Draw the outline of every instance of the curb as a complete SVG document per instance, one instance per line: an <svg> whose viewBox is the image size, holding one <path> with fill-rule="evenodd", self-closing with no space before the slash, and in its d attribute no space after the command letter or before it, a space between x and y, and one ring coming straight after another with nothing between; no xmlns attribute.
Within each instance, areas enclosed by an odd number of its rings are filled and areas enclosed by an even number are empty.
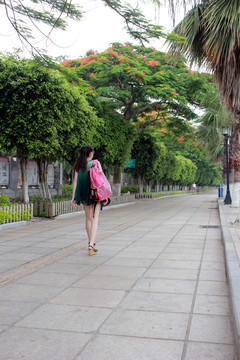
<svg viewBox="0 0 240 360"><path fill-rule="evenodd" d="M157 200L165 198L174 197L172 196L176 197L186 195L190 195L186 193L182 193L184 194L178 194L170 195L166 195L151 199L152 200Z"/></svg>
<svg viewBox="0 0 240 360"><path fill-rule="evenodd" d="M20 222L16 222L4 224L3 223L0 227L0 231L3 231L9 229L20 227L30 224L30 221L18 221Z"/></svg>
<svg viewBox="0 0 240 360"><path fill-rule="evenodd" d="M2 231L14 228L21 227L27 225L36 223L33 221L21 221L19 222L3 224L0 227L0 231ZM55 217L54 218L54 219L69 218L75 216L84 214L84 210L83 210L75 212L59 215ZM129 203L125 203L107 206L104 210L109 210L113 208L117 208L132 205L136 203L137 202L127 202ZM47 221L50 219L44 219L41 221Z"/></svg>
<svg viewBox="0 0 240 360"><path fill-rule="evenodd" d="M80 210L82 211L79 211L71 213L59 215L55 217L55 219L64 218L72 217L78 215L84 214L84 210ZM113 208L117 208L131 205L135 204L137 202L128 202L130 203L125 203L113 205L108 206L105 208L103 208L104 212L106 210L109 210Z"/></svg>
<svg viewBox="0 0 240 360"><path fill-rule="evenodd" d="M224 243L225 254L227 275L230 291L230 297L232 308L233 323L235 343L238 356L240 360L240 269L238 260L232 238L227 226L227 224L222 210L220 200L218 200L218 204L221 226L223 243Z"/></svg>

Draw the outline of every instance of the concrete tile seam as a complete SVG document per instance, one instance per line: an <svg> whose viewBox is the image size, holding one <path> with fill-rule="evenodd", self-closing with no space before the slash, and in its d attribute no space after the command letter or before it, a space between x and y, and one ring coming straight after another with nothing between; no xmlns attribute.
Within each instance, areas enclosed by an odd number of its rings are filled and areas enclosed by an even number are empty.
<svg viewBox="0 0 240 360"><path fill-rule="evenodd" d="M232 272L232 268L233 264L239 264L239 262L236 254L232 253L231 251L234 247L231 236L227 223L224 217L224 213L220 201L218 201L219 210L222 227L222 238L225 249L226 265L227 271L227 275L229 283L232 307L232 313L234 333L236 347L239 359L240 357L240 315L238 309L238 301L240 290L240 285L239 281L234 283L232 275L231 277ZM240 278L240 269L239 271L239 280ZM228 260L231 258L232 262ZM230 254L228 253L230 249Z"/></svg>
<svg viewBox="0 0 240 360"><path fill-rule="evenodd" d="M30 274L44 267L45 266L57 261L61 259L66 256L70 255L74 252L80 250L78 249L84 248L82 244L76 243L78 244L71 245L46 255L44 255L32 261L30 261L24 264L0 274L0 287L4 286L20 278Z"/></svg>
<svg viewBox="0 0 240 360"><path fill-rule="evenodd" d="M97 342L92 342L95 341L97 336L112 336L126 338L144 339L161 340L166 341L164 340L170 341L173 343L179 342L178 343L183 345L186 334L185 335L182 331L180 337L179 335L177 339L173 339L173 338L169 332L164 334L162 333L161 328L159 334L158 331L158 324L154 324L157 325L157 329L153 331L149 328L148 332L143 332L142 337L140 336L141 334L139 331L141 329L140 325L137 320L138 316L141 314L140 318L143 319L145 318L151 320L152 317L147 315L153 314L153 311L149 310L143 309L140 311L135 311L135 318L134 316L130 317L130 316L126 317L131 321L132 319L132 326L136 325L135 324L135 320L137 321L139 328L138 328L138 332L131 332L130 331L128 335L121 334L119 331L113 331L113 334L111 334L111 325L113 324L113 320L117 318L115 316L112 320L112 318L109 318L118 311L120 315L119 308L121 310L120 305L128 295L128 294L133 293L133 291L141 293L141 290L139 291L134 290L134 286L136 285L138 281L142 279L146 279L147 278L143 278L144 274L144 272L136 276L132 281L131 279L132 283L128 283L127 288L128 289L114 289L117 290L121 290L125 292L125 295L121 301L113 308L104 308L101 310L105 310L109 311L109 314L104 321L100 323L97 329L93 331L85 333L83 334L91 335L89 336L87 344L91 346L89 347L94 347L94 344L97 344ZM117 254L120 254L122 250L123 249L119 249L118 252L108 251L107 250L107 255L105 258L105 260L98 264L94 263L94 267L91 271L87 273L87 275L90 274L98 269L101 265L105 265L106 266L106 262L115 257L117 252ZM188 325L189 317L189 312L180 313L180 314L175 311L176 312L169 312L170 318L173 319L180 315L182 320L184 318ZM227 315L223 316L225 317L220 317L215 315L197 314L194 313L194 316L204 317L204 316L209 318L207 319L214 319L214 318L218 319L222 319L222 323L224 323L225 319L229 321L229 316ZM70 360L78 360L82 359L81 355L82 353L85 360L87 352L83 354L84 348L85 350L87 345L85 345L82 349L82 344L81 346L81 350ZM78 279L83 279L86 277L86 272L85 274L81 274L81 276L77 279L66 286L64 291L68 288L74 288L73 284L78 284L76 283L80 280ZM174 231L169 239L166 243L164 247L166 247L171 243L173 242L175 238L173 237L177 234L177 230L174 227ZM214 288L215 290L212 292L216 291L220 294L223 288L222 286L221 286L217 288L216 281L212 280L213 281L208 281L208 285L209 287L211 283L215 283ZM204 342L196 340L196 338L192 337L192 339L188 338L188 344L196 344L194 343L204 344ZM167 312L163 311L156 311L155 310L154 315L158 315L157 318L158 319L162 318L165 313ZM217 338L210 338L211 342L207 342L210 344L214 344L219 347L220 346L219 342ZM151 225L146 223L146 227L151 226L151 230L153 227L158 231L159 227L154 227L152 223L156 223L157 218L156 217L152 220L151 221ZM98 311L101 308L98 306L94 306L96 307L91 306L90 308L89 306L89 313ZM190 211L188 211L187 217L182 220L180 220L185 222L189 221ZM160 293L164 294L166 293L172 295L174 295L172 293L155 291L154 294L158 294ZM208 291L206 284L204 287L202 286L202 290L200 291ZM184 360L188 360L190 359L189 354L187 354L184 359ZM139 238L139 234L136 239L132 242L136 244ZM81 258L88 259L88 263L91 259L90 259L86 255ZM132 309L128 309L130 310L126 310L126 313L133 313ZM123 321L122 326L123 327L125 326L128 327L127 322L125 325ZM148 291L142 291L143 294L144 292L147 296L148 295ZM151 321L149 321L147 326L151 327ZM83 251L80 251L80 260L83 253ZM180 230L182 229L184 233L184 227L181 227L178 231L182 231ZM105 289L101 287L102 290L109 290L112 288L109 288ZM27 321L28 325L31 326L31 321ZM181 348L181 352L179 352L180 346L178 350L178 351L180 355L182 353L182 349ZM196 226L191 228L193 232L196 227ZM161 253L159 248L158 255L159 257ZM163 221L165 221L167 217L165 215ZM150 265L146 266L146 272L149 267L149 266ZM82 290L82 288L86 289L86 287L83 287L79 286ZM180 360L179 354L178 356L176 359ZM201 281L201 282L203 286L204 285L204 281ZM152 263L156 260L154 259L156 258L152 259ZM64 329L59 332L64 333ZM46 324L48 323L47 318L46 316ZM190 235L188 235L188 239L190 240ZM19 327L20 329L24 329L24 327ZM147 211L151 208L148 206ZM221 283L219 282L221 284L226 283L221 281ZM103 326L107 324L107 328ZM153 236L157 236L153 233L152 234ZM43 305L41 304L38 306L40 307ZM36 316L35 315L35 319L38 320ZM119 316L119 321L121 321L121 319ZM178 321L179 325L181 328L181 325ZM47 302L51 301L52 300L47 300ZM160 211L159 214L163 214ZM215 295L218 297L221 295ZM53 299L57 296L55 296L51 299ZM34 322L32 322L32 325L34 325ZM37 325L37 322L35 322L35 325ZM129 243L128 247L131 246ZM159 218L158 220L158 225L159 223ZM61 319L61 315L59 314L59 315ZM148 316L143 316L144 314ZM161 321L160 323L159 327L160 325L161 327ZM82 333L81 331L77 333ZM167 214L170 215L170 212ZM131 254L134 256L134 253ZM179 239L180 243L181 239ZM183 294L181 295L185 295L187 294ZM212 340L216 340L216 342L214 341ZM91 359L94 357L90 357ZM171 225L167 225L170 226L171 228ZM14 327L17 328L18 326ZM171 216L168 217L171 218ZM161 223L163 223L162 220ZM134 225L131 226L134 227ZM29 329L31 329L30 326ZM197 216L199 215L194 215ZM147 236L146 239L147 241ZM124 249L126 248L125 246ZM92 276L94 275L93 273ZM154 297L153 300L155 299ZM45 303L46 305L46 300ZM92 310L95 309L94 311ZM227 344L229 343L228 341ZM115 329L116 330L116 326Z"/></svg>
<svg viewBox="0 0 240 360"><path fill-rule="evenodd" d="M38 258L38 259L31 261L12 269L0 274L0 287L1 287L9 283L22 277L32 273L49 264L57 261L64 257L72 254L78 250L83 249L85 245L79 244L79 241L74 244L68 246L64 248ZM133 222L130 222L130 225L125 223L125 224L116 227L114 231L119 231L119 229L126 229L134 225L133 224ZM106 237L105 233L109 236L112 234L111 231L107 231L97 237L99 242ZM142 220L152 216L152 212L149 216L149 214L139 218L134 222L135 225L136 223L144 221Z"/></svg>
<svg viewBox="0 0 240 360"><path fill-rule="evenodd" d="M107 333L101 332L101 335L108 336L117 337L115 338L119 337L132 338L141 339L158 340L167 340L171 342L184 342L180 339L175 339L163 337L158 337L144 336L128 335L121 334L123 335L117 334L113 334L109 335L109 333Z"/></svg>
<svg viewBox="0 0 240 360"><path fill-rule="evenodd" d="M146 270L142 275L142 276L136 280L136 281L128 291L127 291L125 296L124 297L116 307L112 309L112 313L116 312L119 308L120 308L121 304L130 292L134 287L137 282L140 278L143 278L144 274L149 270L147 268ZM153 259L152 264L154 263L157 258L158 260L158 258L164 249L168 246L181 230L184 226L185 224L181 226L176 233L172 236L171 240L167 243L163 249L159 254L159 256L155 259ZM100 330L111 316L111 313L104 322L99 328L99 330ZM191 217L193 217L195 214L195 212L194 212ZM159 227L159 224L155 227L155 228ZM135 242L140 239L138 237L138 239L133 242ZM143 310L141 311L145 312L148 310ZM81 354L84 350L84 349L79 353ZM153 311L149 310L149 313ZM128 245L125 249L130 246ZM171 215L169 218L170 218L173 216ZM136 311L140 311L142 310L138 310ZM151 266L150 264L149 268ZM132 310L131 308L130 312ZM180 210L179 213L181 212ZM155 212L154 213L155 215ZM164 311L163 312L164 314Z"/></svg>
<svg viewBox="0 0 240 360"><path fill-rule="evenodd" d="M31 326L29 329L41 330L50 331L66 333L75 333L88 334L95 333L95 331L76 331L75 329L73 330L59 329L51 328L53 329L48 328ZM14 325L15 326L10 326L9 328L13 327L15 328L22 329L26 329L26 326Z"/></svg>
<svg viewBox="0 0 240 360"><path fill-rule="evenodd" d="M97 269L100 265L98 265L93 269L93 270L88 273L90 274ZM151 217L152 215L151 213L150 215L148 214L148 215L143 217L145 218L143 219ZM124 249L125 249L132 245L131 243L130 245L126 245L126 247ZM128 291L127 291L125 296L122 300L123 302L123 300L127 295ZM154 227L156 228L160 225L159 224ZM137 240L133 241L136 242L138 240L139 240L139 236ZM145 236L144 235L144 234L140 237L140 238ZM165 246L166 247L168 246L168 242ZM153 259L152 263L156 260L154 259ZM122 249L120 250L118 251L120 252L122 251ZM135 283L131 286L133 287L135 284ZM73 282L73 286L74 288L74 284ZM141 220L139 221L142 221L142 217ZM104 261L106 262L109 260ZM103 261L103 264L100 264L103 265L104 263ZM74 282L77 283L77 282L78 281ZM136 224L136 221L135 222ZM147 272L147 269L146 270ZM137 282L137 279L136 280Z"/></svg>
<svg viewBox="0 0 240 360"><path fill-rule="evenodd" d="M189 319L183 348L181 360L185 360L187 352L187 348L189 339L192 322L194 314L194 308L196 303L197 291L200 279L201 269L204 255L205 247L207 240L207 236L210 229L208 227L205 235L204 244L202 251L202 254L200 262L200 266L198 270L198 274L197 276L195 289L193 295L193 299L191 309L189 315ZM211 215L210 215L208 221L208 225L210 222ZM211 210L211 214L212 212L214 210Z"/></svg>
<svg viewBox="0 0 240 360"><path fill-rule="evenodd" d="M112 334L101 332L101 335L115 337L121 337L130 338L156 340L166 340L170 342L178 342L182 343L184 342L182 339L162 337L141 336L132 335L118 334ZM195 340L189 340L188 343L197 344L211 344L219 346L219 344L218 342L214 342L212 341L206 342ZM232 345L228 343L227 343L223 343L223 345ZM239 359L234 359L237 360ZM202 360L204 360L203 358Z"/></svg>
<svg viewBox="0 0 240 360"><path fill-rule="evenodd" d="M95 339L98 334L99 334L100 330L108 320L114 312L115 312L119 309L121 304L128 295L130 292L132 290L139 279L139 277L133 284L131 288L127 290L125 295L118 305L114 308L112 308L112 311L102 324L101 324L91 340L84 346L81 352L79 352L79 357L82 352L83 354L84 349L87 347L88 343L93 341L94 337ZM140 278L142 278L144 274L145 273L146 273L148 269L146 267L146 270L142 275ZM168 246L169 242L165 245L165 246L163 250ZM155 259L153 259L152 261L152 265L154 263ZM159 227L159 224L155 226L155 228ZM129 247L131 245L127 245L125 249ZM134 241L135 242L140 239L139 238ZM120 249L119 253L121 251ZM150 264L149 268L151 266ZM142 237L144 236L143 234Z"/></svg>

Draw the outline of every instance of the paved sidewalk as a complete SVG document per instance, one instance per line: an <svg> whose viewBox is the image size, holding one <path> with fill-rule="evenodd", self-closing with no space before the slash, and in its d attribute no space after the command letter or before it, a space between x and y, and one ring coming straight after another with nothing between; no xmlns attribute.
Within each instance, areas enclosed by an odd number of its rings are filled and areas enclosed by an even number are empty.
<svg viewBox="0 0 240 360"><path fill-rule="evenodd" d="M0 232L0 360L215 360L236 360L231 312L224 263L224 257L216 192L209 192L201 194L174 196L157 200L140 200L126 207L107 209L101 213L96 256L89 257L86 249L87 241L84 228L84 215L42 222L20 228Z"/></svg>
<svg viewBox="0 0 240 360"><path fill-rule="evenodd" d="M240 260L240 226L235 224L235 220L239 218L240 208L235 208L229 205L225 205L223 200L219 199L218 203L219 207L220 221L221 221L222 237L224 246L226 263L226 270L229 287L229 292L231 303L233 323L235 343L238 356L240 359L240 266L239 268Z"/></svg>
<svg viewBox="0 0 240 360"><path fill-rule="evenodd" d="M240 263L240 223L239 225L235 225L234 223L236 219L240 216L240 208L233 207L230 205L225 205L223 200L220 200L219 203L220 207L220 211L222 211L224 217L233 241L233 242L236 252L238 259L239 265Z"/></svg>

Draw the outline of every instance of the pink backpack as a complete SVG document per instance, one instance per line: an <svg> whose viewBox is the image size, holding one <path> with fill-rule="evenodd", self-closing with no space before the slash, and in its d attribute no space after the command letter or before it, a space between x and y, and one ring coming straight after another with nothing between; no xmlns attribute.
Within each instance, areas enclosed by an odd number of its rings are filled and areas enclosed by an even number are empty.
<svg viewBox="0 0 240 360"><path fill-rule="evenodd" d="M97 201L102 201L108 199L112 194L111 187L103 171L99 170L97 164L98 164L98 160L93 160L93 164L91 168L88 171L89 176L90 178L91 196L90 196L92 200Z"/></svg>

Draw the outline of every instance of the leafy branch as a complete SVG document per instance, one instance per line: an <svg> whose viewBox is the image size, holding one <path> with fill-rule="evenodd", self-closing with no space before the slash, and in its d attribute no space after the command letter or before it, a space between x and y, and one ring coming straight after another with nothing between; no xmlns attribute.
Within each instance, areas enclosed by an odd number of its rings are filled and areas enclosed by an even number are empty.
<svg viewBox="0 0 240 360"><path fill-rule="evenodd" d="M163 27L151 24L145 17L141 11L137 7L133 8L130 4L124 5L120 3L122 2L115 0L103 0L104 3L113 10L124 19L126 26L127 31L131 36L134 39L140 42L143 47L145 42L149 43L151 39L155 38L166 37L166 35L163 31Z"/></svg>

